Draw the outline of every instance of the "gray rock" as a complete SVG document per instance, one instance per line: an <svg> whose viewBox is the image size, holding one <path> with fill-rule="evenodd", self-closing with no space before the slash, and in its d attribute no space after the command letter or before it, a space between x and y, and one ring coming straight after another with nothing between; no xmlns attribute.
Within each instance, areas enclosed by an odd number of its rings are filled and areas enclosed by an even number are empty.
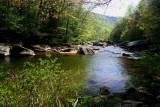
<svg viewBox="0 0 160 107"><path fill-rule="evenodd" d="M99 46L106 47L107 45L107 43L105 42L96 41L98 42L93 42L93 46Z"/></svg>
<svg viewBox="0 0 160 107"><path fill-rule="evenodd" d="M10 54L10 46L6 46L1 44L0 47L0 56L3 56L1 57L5 56L9 56Z"/></svg>
<svg viewBox="0 0 160 107"><path fill-rule="evenodd" d="M46 52L51 50L51 47L49 45L41 44L33 44L35 45L31 45L31 49L37 52Z"/></svg>
<svg viewBox="0 0 160 107"><path fill-rule="evenodd" d="M138 41L133 41L128 43L126 46L127 48L132 49L142 50L143 49L147 49L148 45L148 44L146 40L136 40Z"/></svg>
<svg viewBox="0 0 160 107"><path fill-rule="evenodd" d="M144 107L144 106L143 102L136 101L130 100L126 100L122 102L121 107Z"/></svg>
<svg viewBox="0 0 160 107"><path fill-rule="evenodd" d="M101 50L97 47L93 47L92 49L96 51L97 51Z"/></svg>
<svg viewBox="0 0 160 107"><path fill-rule="evenodd" d="M18 55L23 56L34 56L35 55L34 51L24 47L18 46L13 46L11 50L11 55L18 56L16 55L20 56Z"/></svg>
<svg viewBox="0 0 160 107"><path fill-rule="evenodd" d="M69 52L73 50L70 48L65 48L67 49L62 49L61 52Z"/></svg>
<svg viewBox="0 0 160 107"><path fill-rule="evenodd" d="M79 54L87 55L91 55L96 53L91 49L86 47L85 47L80 47L78 51Z"/></svg>

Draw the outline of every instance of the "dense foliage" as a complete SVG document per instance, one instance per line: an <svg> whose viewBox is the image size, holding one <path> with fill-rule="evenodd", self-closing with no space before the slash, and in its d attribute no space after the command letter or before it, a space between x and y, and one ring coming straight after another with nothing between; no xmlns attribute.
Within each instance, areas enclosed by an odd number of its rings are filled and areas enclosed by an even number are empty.
<svg viewBox="0 0 160 107"><path fill-rule="evenodd" d="M81 87L82 82L79 75L80 71L78 71L71 75L72 71L64 71L60 68L60 64L56 62L56 59L53 60L49 58L45 59L41 59L36 63L28 63L30 62L25 63L22 69L14 68L16 69L10 68L8 66L8 68L7 72L3 71L6 68L2 69L1 67L1 71L9 75L5 75L5 76L1 74L0 76L2 80L0 86L0 106L15 106L13 107L22 106L41 106L39 107L45 106L49 106L53 105L57 106L70 105L74 104L74 100L77 98L80 93ZM75 77L80 79L76 82ZM14 72L13 73L14 70L18 70Z"/></svg>
<svg viewBox="0 0 160 107"><path fill-rule="evenodd" d="M25 43L25 42L44 43L52 44L55 43L65 43L69 42L74 43L96 39L104 39L108 37L111 30L109 29L111 29L110 25L102 24L105 22L100 21L98 17L90 12L83 8L83 1L71 0L67 1L59 0L0 0L0 32L1 38L0 42L17 42L21 41Z"/></svg>
<svg viewBox="0 0 160 107"><path fill-rule="evenodd" d="M131 6L128 8L128 12L127 15L116 23L115 27L110 36L111 39L117 42L128 41L130 41L140 39L144 39L148 40L152 42L157 42L158 44L160 36L159 35L160 31L159 31L160 13L160 1L158 0L141 0L141 1L136 9L132 9L134 8Z"/></svg>

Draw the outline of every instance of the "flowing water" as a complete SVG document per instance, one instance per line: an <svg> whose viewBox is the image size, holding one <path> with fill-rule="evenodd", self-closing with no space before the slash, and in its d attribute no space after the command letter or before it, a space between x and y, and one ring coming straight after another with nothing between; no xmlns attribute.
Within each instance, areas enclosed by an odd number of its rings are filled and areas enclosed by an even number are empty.
<svg viewBox="0 0 160 107"><path fill-rule="evenodd" d="M88 93L89 93L93 94L97 89L104 86L108 86L109 87L111 92L123 92L130 79L130 76L126 68L126 67L123 62L127 59L123 57L121 57L121 53L127 53L122 49L118 47L108 46L110 47L102 48L101 49L102 51L94 55L66 55L52 54L51 58L58 58L58 61L62 62L62 68L66 70L71 70L75 71L82 70L85 74L84 80L87 82L88 86ZM20 66L26 61L35 61L36 59L43 58L44 56L44 54L40 54L32 57L18 57L20 58L14 57L7 57L3 59L0 59L0 64L4 63L8 65L19 66Z"/></svg>

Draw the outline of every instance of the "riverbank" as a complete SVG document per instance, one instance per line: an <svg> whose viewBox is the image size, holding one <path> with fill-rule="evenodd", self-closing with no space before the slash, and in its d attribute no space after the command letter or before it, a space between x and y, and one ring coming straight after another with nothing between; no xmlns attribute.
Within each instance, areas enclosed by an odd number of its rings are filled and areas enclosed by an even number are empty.
<svg viewBox="0 0 160 107"><path fill-rule="evenodd" d="M53 53L53 52L61 54L68 54L66 55L73 54L81 54L86 55L90 54L90 55L94 54L99 51L99 48L94 47L96 46L100 46L104 48L108 46L113 45L113 43L109 41L97 41L95 42L84 42L79 45L64 44L60 46L50 46L46 44L31 44L23 45L22 43L16 44L10 44L0 43L0 55L1 57L10 56L10 55L13 56L32 56L36 55L35 52L37 53L40 52L44 52Z"/></svg>

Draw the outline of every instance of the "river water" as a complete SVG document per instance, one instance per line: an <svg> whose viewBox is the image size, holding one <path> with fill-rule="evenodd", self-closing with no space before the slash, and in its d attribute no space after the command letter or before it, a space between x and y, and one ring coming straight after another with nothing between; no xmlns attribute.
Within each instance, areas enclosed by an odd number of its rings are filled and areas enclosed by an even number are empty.
<svg viewBox="0 0 160 107"><path fill-rule="evenodd" d="M85 74L85 80L88 85L88 89L87 87L88 93L95 94L97 89L104 86L108 86L109 87L111 92L122 92L126 89L125 88L129 82L130 78L130 76L128 72L129 68L125 68L128 66L125 66L124 61L125 60L129 60L121 56L121 54L125 52L126 53L124 50L118 47L109 46L109 47L104 48L100 48L101 50L101 52L99 52L94 55L66 55L52 54L51 58L58 58L58 61L62 62L62 68L66 70L72 70L76 72L78 69L82 70ZM44 54L40 54L38 55L31 57L8 57L1 59L0 60L0 64L4 63L2 64L17 66L22 66L23 62L28 61L34 62L36 59L43 58L44 56Z"/></svg>

